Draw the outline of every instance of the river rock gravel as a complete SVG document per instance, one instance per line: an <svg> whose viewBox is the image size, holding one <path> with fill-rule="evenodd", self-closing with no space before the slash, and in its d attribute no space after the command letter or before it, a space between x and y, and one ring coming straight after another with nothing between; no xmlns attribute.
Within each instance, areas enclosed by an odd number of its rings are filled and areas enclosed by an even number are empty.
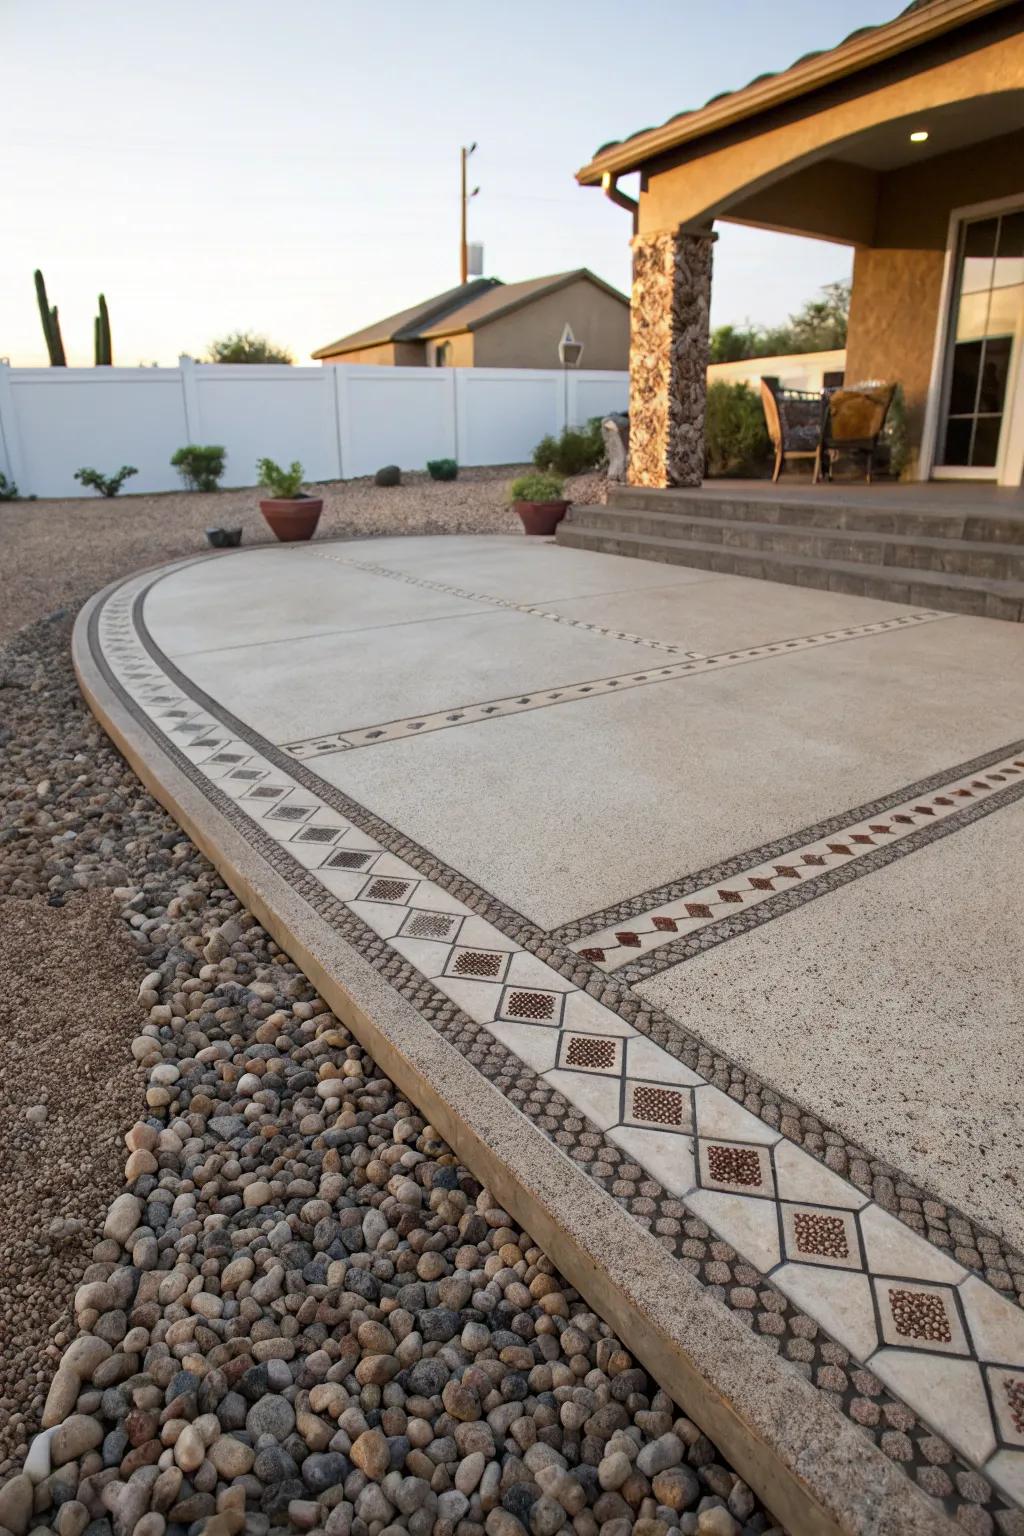
<svg viewBox="0 0 1024 1536"><path fill-rule="evenodd" d="M655 1384L537 1246L386 1077L121 760L79 700L68 660L68 615L23 630L0 663L0 890L8 914L18 903L28 991L40 962L32 946L78 947L52 1027L72 1079L82 1057L80 1031L95 1029L96 1001L76 1010L96 946L117 945L119 975L107 977L109 1103L97 1123L103 1149L124 1126L120 1177L97 1175L75 1208L89 1241L76 1274L52 1277L41 1223L28 1229L39 1246L20 1283L4 1268L0 1315L11 1324L16 1349L37 1338L13 1325L49 1307L51 1331L5 1432L0 1469L0 1536L199 1536L304 1531L320 1536L669 1536L755 1536L777 1527L695 1424ZM51 1117L91 1114L48 1067L54 1053L40 1055L41 1126L25 1118L21 1136L44 1136ZM19 1212L0 1208L0 1248L11 1243ZM15 988L15 1012L43 1007Z"/></svg>
<svg viewBox="0 0 1024 1536"><path fill-rule="evenodd" d="M0 545L4 560L4 602L0 614L0 637L9 636L24 625L135 570L207 550L205 531L210 526L242 527L243 547L274 541L258 509L260 493L256 487L203 493L189 492L38 500L0 501ZM310 490L323 497L324 507L316 535L317 539L446 533L521 533L521 524L506 500L507 485L523 466L490 466L461 469L455 482L435 482L424 472L405 472L399 487L377 487L372 477L310 485Z"/></svg>

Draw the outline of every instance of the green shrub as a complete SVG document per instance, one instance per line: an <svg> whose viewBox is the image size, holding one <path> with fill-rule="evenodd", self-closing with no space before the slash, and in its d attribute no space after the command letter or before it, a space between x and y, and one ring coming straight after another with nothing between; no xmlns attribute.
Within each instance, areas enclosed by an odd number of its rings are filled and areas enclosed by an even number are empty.
<svg viewBox="0 0 1024 1536"><path fill-rule="evenodd" d="M196 491L215 491L224 472L227 453L223 446L190 444L178 449L174 454L170 462L179 472L187 488Z"/></svg>
<svg viewBox="0 0 1024 1536"><path fill-rule="evenodd" d="M428 461L426 467L429 474L434 481L454 481L458 474L458 466L456 460L449 458L443 458L438 460Z"/></svg>
<svg viewBox="0 0 1024 1536"><path fill-rule="evenodd" d="M522 501L549 502L563 499L564 480L560 474L548 472L531 472L519 477L511 482L508 492L508 499L513 502Z"/></svg>
<svg viewBox="0 0 1024 1536"><path fill-rule="evenodd" d="M564 476L569 476L582 473L599 465L605 456L603 439L601 433L601 417L594 417L581 429L566 427L557 438L549 434L538 443L533 454L533 463L540 470L553 471Z"/></svg>
<svg viewBox="0 0 1024 1536"><path fill-rule="evenodd" d="M902 386L897 384L887 417L881 440L889 446L889 468L894 477L901 478L908 466L910 458L910 450L906 404Z"/></svg>
<svg viewBox="0 0 1024 1536"><path fill-rule="evenodd" d="M74 478L84 486L90 487L105 497L115 497L120 491L123 484L128 478L137 474L139 470L130 466L124 466L115 474L107 478L94 468L86 467L75 472Z"/></svg>
<svg viewBox="0 0 1024 1536"><path fill-rule="evenodd" d="M303 466L294 460L287 471L268 458L260 458L256 465L260 486L269 491L271 499L280 499L285 500L296 499L303 483Z"/></svg>
<svg viewBox="0 0 1024 1536"><path fill-rule="evenodd" d="M0 501L14 500L19 499L19 494L17 486L13 481L8 481L4 474L0 471Z"/></svg>
<svg viewBox="0 0 1024 1536"><path fill-rule="evenodd" d="M770 453L770 442L760 398L744 383L714 382L707 391L705 426L707 476L757 476L767 464Z"/></svg>
<svg viewBox="0 0 1024 1536"><path fill-rule="evenodd" d="M395 487L401 485L401 471L399 465L386 465L379 469L374 476L375 485L382 487Z"/></svg>

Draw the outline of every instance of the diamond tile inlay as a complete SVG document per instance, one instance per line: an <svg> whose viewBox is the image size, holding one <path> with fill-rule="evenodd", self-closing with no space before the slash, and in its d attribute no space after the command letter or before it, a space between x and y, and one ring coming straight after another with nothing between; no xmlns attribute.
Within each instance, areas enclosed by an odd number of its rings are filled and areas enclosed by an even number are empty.
<svg viewBox="0 0 1024 1536"><path fill-rule="evenodd" d="M951 1223L949 1247L932 1249L910 1227L925 1229L912 1199L902 1223L805 1149L798 1153L747 1095L750 1078L723 1079L721 1059L701 1050L674 1056L619 981L602 993L577 986L582 961L617 969L631 982L654 950L670 964L758 921L815 896L903 841L909 850L924 829L976 820L978 806L1019 800L1024 773L1020 744L823 823L596 915L598 921L526 942L530 926L369 812L317 780L293 759L343 749L332 732L283 750L264 740L193 689L136 626L149 577L130 578L96 609L92 644L133 711L178 766L277 869L411 1002L476 1064L482 1046L513 1066L516 1088L503 1090L701 1279L720 1288L727 1306L741 1293L758 1297L757 1330L815 1376L836 1378L835 1400L903 1464L918 1468L920 1484L946 1504L962 1498L998 1511L989 1482L1004 1494L1012 1482L998 1458L1024 1454L1024 1356L1000 1310L1013 1304L987 1291L967 1236ZM644 671L444 711L360 731L366 744L656 682L937 619L923 613L710 658L676 657ZM933 1387L939 1368L978 1376L979 1394L957 1397L956 1412L972 1422L971 1436L945 1435ZM175 745L174 719L223 737ZM318 869L305 869L298 844L323 845ZM849 1325L869 1289L876 1299L868 1324ZM1000 1347L977 1344L978 1318L986 1320ZM351 897L331 871L360 872ZM511 1080L505 1068L480 1067L501 1087ZM413 873L373 875L370 865ZM347 836L362 847L326 846ZM1017 1271L1003 1270L1005 1294Z"/></svg>

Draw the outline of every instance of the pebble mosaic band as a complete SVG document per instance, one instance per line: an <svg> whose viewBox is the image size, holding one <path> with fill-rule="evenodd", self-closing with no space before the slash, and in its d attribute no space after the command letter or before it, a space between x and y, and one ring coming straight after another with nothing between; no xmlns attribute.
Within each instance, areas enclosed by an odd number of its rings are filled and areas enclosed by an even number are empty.
<svg viewBox="0 0 1024 1536"><path fill-rule="evenodd" d="M806 1350L791 1349L824 1327L833 1337L809 1353L842 1380L832 1382L843 1406L949 1508L992 1509L1004 1531L1024 1529L991 1488L990 1481L1017 1503L1024 1495L1024 1436L1019 1423L1024 1392L1024 1312L947 1253L926 1240L626 1020L625 1009L609 1007L392 852L310 787L312 775L287 773L280 756L187 687L141 631L140 610L148 578L119 587L93 618L96 658L153 735L232 816L264 855L291 865L295 889L338 912L339 926L389 972L414 974L417 1006L545 1129L676 1251L684 1263L710 1227L713 1256L700 1272L714 1286L715 1264L747 1295L777 1296L781 1329L761 1331L783 1341L790 1358L810 1364ZM330 862L342 852L367 856L361 867ZM948 1446L985 1475L957 1468ZM440 1001L436 1015L422 1000L431 988ZM747 1300L729 1292L722 1299L737 1308Z"/></svg>
<svg viewBox="0 0 1024 1536"><path fill-rule="evenodd" d="M683 896L655 905L634 920L595 931L574 941L571 947L606 972L630 965L629 980L640 980L755 925L732 920L761 907L760 922L779 914L766 906L773 894L799 892L801 901L810 899L835 885L828 878L840 869L845 872L881 849L897 849L916 832L951 827L963 812L1004 790L998 805L1024 795L1024 743L1019 743L984 769L969 768L945 780L940 791L912 792L891 810L857 818L842 828L789 850L782 856L758 860L742 873L698 884ZM637 965L638 959L659 951L658 965Z"/></svg>
<svg viewBox="0 0 1024 1536"><path fill-rule="evenodd" d="M358 747L365 747L459 726L477 724L493 719L624 691L636 687L684 679L727 668L948 619L951 615L926 611L714 655L689 659L662 667L564 685L554 689L489 700L370 726L324 733L283 744L283 750L298 759L305 760ZM597 631L612 638L644 642L608 631Z"/></svg>

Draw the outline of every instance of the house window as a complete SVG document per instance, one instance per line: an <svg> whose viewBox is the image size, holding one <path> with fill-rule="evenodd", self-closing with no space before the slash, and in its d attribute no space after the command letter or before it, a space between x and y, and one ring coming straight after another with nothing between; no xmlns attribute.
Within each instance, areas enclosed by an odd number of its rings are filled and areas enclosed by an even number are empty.
<svg viewBox="0 0 1024 1536"><path fill-rule="evenodd" d="M1024 326L1024 209L963 222L959 243L950 340L947 353L943 416L937 458L939 466L996 473L1005 417L1011 400Z"/></svg>

